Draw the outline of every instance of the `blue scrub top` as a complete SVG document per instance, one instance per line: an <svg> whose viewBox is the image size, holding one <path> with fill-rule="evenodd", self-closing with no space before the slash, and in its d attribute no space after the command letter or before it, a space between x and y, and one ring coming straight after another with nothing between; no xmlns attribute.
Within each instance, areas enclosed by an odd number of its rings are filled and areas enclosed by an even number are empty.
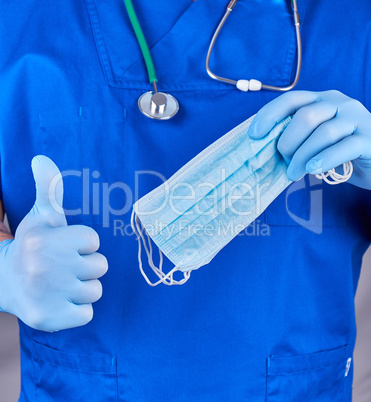
<svg viewBox="0 0 371 402"><path fill-rule="evenodd" d="M225 247L210 264L193 273L184 286L149 288L138 270L137 243L128 224L133 202L162 183L160 176L169 177L203 149L278 95L274 92L242 93L230 86L209 79L204 69L205 58L211 36L227 5L225 0L136 0L134 5L150 46L157 70L159 89L174 94L180 102L179 114L167 122L152 121L138 112L137 99L145 91L150 90L143 60L133 33L122 0L3 1L0 7L0 143L2 199L13 231L35 202L35 190L29 162L35 154L44 154L53 159L66 174L64 208L81 210L68 216L68 223L90 225L100 234L101 252L107 257L110 269L102 279L104 297L94 304L94 318L87 326L53 333L34 330L20 322L22 377L21 401L227 401L351 401L352 369L346 375L346 363L352 355L356 335L354 299L363 253L371 242L371 193L346 184L330 186L308 176L285 191L248 230ZM363 0L297 0L302 22L303 66L298 89L321 91L335 88L371 107L371 3ZM267 84L287 85L295 74L296 47L292 13L287 0L240 0L226 24L210 61L215 73L235 78L256 78ZM107 210L107 196L114 213Z"/></svg>

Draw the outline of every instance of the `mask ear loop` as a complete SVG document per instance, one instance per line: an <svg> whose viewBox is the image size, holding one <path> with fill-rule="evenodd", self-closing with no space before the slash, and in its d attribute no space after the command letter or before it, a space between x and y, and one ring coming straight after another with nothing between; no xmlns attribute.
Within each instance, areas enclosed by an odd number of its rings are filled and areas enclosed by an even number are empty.
<svg viewBox="0 0 371 402"><path fill-rule="evenodd" d="M142 226L139 218L133 209L131 217L131 226L133 230L137 237L138 243L138 255L139 269L146 281L150 286L156 286L161 283L165 284L169 286L174 285L180 285L185 283L190 277L191 272L183 272L184 278L179 281L174 280L173 276L174 272L178 271L178 267L174 267L170 272L166 274L162 271L163 259L163 255L160 249L159 250L160 261L159 262L159 267L156 267L153 261L152 257L153 253L151 239L143 226ZM156 283L151 282L145 273L143 267L141 257L142 244L143 242L143 247L147 255L148 263L153 271L160 279ZM143 230L146 235L147 242L143 234Z"/></svg>
<svg viewBox="0 0 371 402"><path fill-rule="evenodd" d="M334 185L346 182L351 176L353 172L353 165L351 161L349 161L343 164L343 174L340 174L335 171L335 169L332 169L325 173L317 174L316 175L317 179L322 179L327 183L331 185ZM330 177L333 180L329 180Z"/></svg>

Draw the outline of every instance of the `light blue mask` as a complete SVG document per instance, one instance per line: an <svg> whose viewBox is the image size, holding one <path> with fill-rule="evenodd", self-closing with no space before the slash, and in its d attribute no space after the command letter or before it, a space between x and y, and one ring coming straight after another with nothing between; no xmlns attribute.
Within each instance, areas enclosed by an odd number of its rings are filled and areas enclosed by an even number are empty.
<svg viewBox="0 0 371 402"><path fill-rule="evenodd" d="M277 149L278 138L290 122L291 116L277 124L267 136L260 140L252 140L246 135L254 115L205 149L177 172L167 181L143 197L134 204L131 225L138 238L139 248L138 254L140 269L147 282L153 286L162 282L169 285L184 283L190 276L191 271L197 269L206 264L240 232L253 222L291 182L286 175L287 166ZM143 269L141 259L142 242L148 258L148 263L159 279L156 283L151 283ZM176 267L166 274L162 271L163 253ZM157 268L153 261L151 239L160 250L160 262ZM184 278L179 281L174 280L173 273L179 270L183 272Z"/></svg>

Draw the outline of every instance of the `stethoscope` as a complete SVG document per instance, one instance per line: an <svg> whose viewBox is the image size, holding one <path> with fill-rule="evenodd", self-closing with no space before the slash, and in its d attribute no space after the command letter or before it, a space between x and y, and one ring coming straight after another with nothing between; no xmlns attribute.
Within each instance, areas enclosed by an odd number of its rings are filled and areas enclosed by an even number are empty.
<svg viewBox="0 0 371 402"><path fill-rule="evenodd" d="M145 62L150 84L154 87L154 91L149 91L140 96L138 103L139 110L147 117L158 120L167 120L173 117L179 111L179 104L175 97L170 94L162 92L158 92L157 85L157 78L152 58L145 38L134 10L133 5L131 0L124 0L125 5ZM302 60L302 48L300 30L300 19L297 7L297 0L291 0L293 12L297 46L297 65L295 77L293 81L290 85L281 87L279 86L266 85L255 79L248 80L244 79L235 80L219 76L215 74L210 70L209 63L211 54L218 36L229 15L239 0L231 0L227 7L225 14L219 23L212 37L207 53L205 65L208 75L215 80L236 86L240 91L258 91L262 89L283 92L288 91L295 87L298 82L300 76Z"/></svg>

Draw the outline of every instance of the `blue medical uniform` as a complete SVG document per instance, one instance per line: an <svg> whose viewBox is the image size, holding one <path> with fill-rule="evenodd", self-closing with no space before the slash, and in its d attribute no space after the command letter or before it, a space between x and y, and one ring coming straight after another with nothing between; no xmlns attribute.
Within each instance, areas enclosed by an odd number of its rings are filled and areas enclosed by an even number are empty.
<svg viewBox="0 0 371 402"><path fill-rule="evenodd" d="M34 203L35 191L29 162L35 154L46 154L65 172L65 208L69 211L68 223L90 225L100 234L101 252L107 257L110 269L102 279L104 297L94 304L94 319L84 327L50 333L34 330L20 322L22 382L20 401L248 401L350 401L351 397L353 362L346 371L347 360L351 358L356 336L354 300L363 254L371 240L371 193L347 184L330 186L308 176L282 193L244 235L236 237L206 266L193 273L186 285L149 287L138 270L137 243L128 226L132 204L171 175L210 144L278 95L274 92L242 93L230 86L209 79L203 67L210 38L226 7L226 0L136 0L134 4L150 46L157 71L159 89L174 94L180 102L180 112L168 122L149 120L138 111L137 100L142 93L150 89L143 60L121 0L85 0L26 1L14 0L0 5L0 143L2 199L13 231ZM303 66L298 89L315 90L337 89L371 107L371 3L363 0L297 0L302 22ZM296 47L293 23L289 0L241 0L228 20L212 54L211 65L216 73L236 78L255 78L272 85L287 85L295 73Z"/></svg>

